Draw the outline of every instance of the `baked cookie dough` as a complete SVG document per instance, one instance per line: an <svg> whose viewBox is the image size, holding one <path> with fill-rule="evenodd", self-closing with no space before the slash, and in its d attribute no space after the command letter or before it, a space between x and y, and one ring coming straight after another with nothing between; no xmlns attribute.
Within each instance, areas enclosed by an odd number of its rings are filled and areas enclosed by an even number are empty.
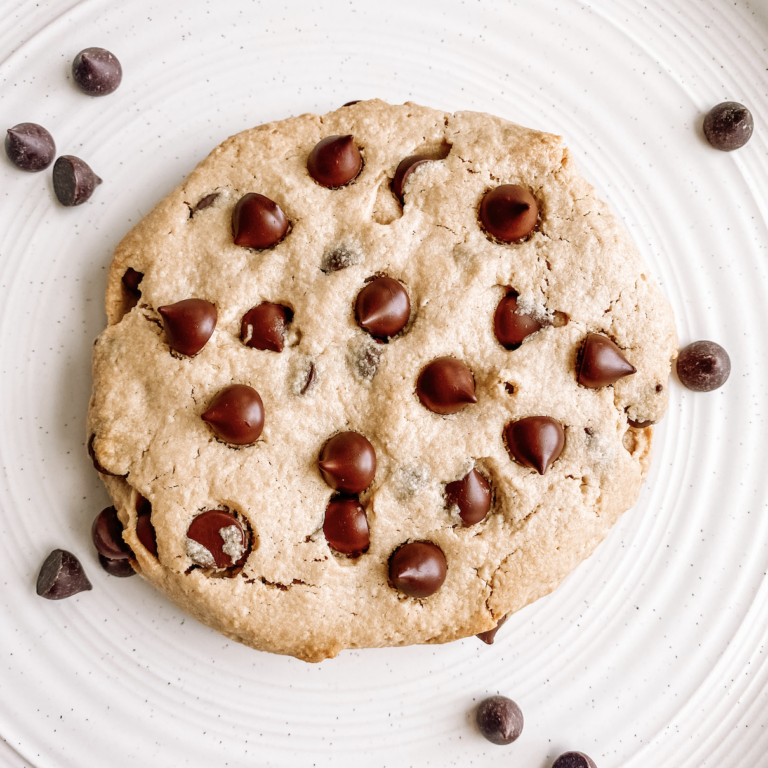
<svg viewBox="0 0 768 768"><path fill-rule="evenodd" d="M678 347L672 312L625 231L577 170L561 139L477 112L446 113L408 103L397 107L375 100L349 104L324 116L308 114L254 128L228 139L123 239L114 254L106 295L108 325L95 343L88 449L111 495L136 569L174 602L211 627L254 648L317 662L351 648L447 642L493 629L502 618L552 591L597 545L637 497L650 461L652 428L666 411L668 370Z"/></svg>

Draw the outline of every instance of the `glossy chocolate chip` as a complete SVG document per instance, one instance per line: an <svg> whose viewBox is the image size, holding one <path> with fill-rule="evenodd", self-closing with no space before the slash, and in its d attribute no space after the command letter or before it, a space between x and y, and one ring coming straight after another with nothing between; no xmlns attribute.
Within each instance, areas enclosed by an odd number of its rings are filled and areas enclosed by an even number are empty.
<svg viewBox="0 0 768 768"><path fill-rule="evenodd" d="M211 302L197 298L190 298L168 305L158 307L158 311L163 320L163 325L169 346L176 351L189 356L194 356L200 352L212 335L217 323L217 309Z"/></svg>
<svg viewBox="0 0 768 768"><path fill-rule="evenodd" d="M115 55L105 49L97 47L91 47L83 50L73 59L72 74L75 82L84 93L94 96L101 96L110 94L118 88L122 80L122 67Z"/></svg>
<svg viewBox="0 0 768 768"><path fill-rule="evenodd" d="M247 556L247 537L243 525L234 515L224 510L212 510L203 512L195 517L187 530L187 553L194 562L205 567L223 569L242 564Z"/></svg>
<svg viewBox="0 0 768 768"><path fill-rule="evenodd" d="M158 556L156 533L151 520L152 507L150 502L139 494L136 504L137 516L136 533L139 540L146 550L156 557Z"/></svg>
<svg viewBox="0 0 768 768"><path fill-rule="evenodd" d="M509 293L499 302L494 315L494 333L500 344L510 351L519 348L525 338L541 329L542 325L530 315L521 312L518 308L517 296L513 293Z"/></svg>
<svg viewBox="0 0 768 768"><path fill-rule="evenodd" d="M622 353L618 346L605 336L589 332L580 353L580 359L578 369L578 384L588 388L600 388L614 383L621 378L636 373L636 368L629 363Z"/></svg>
<svg viewBox="0 0 768 768"><path fill-rule="evenodd" d="M498 632L510 616L510 614L507 614L498 621L497 625L493 629L477 634L476 637L486 644L491 645L494 643L495 637Z"/></svg>
<svg viewBox="0 0 768 768"><path fill-rule="evenodd" d="M129 559L114 559L108 558L101 554L97 554L101 566L109 575L121 578L126 578L136 574L131 562Z"/></svg>
<svg viewBox="0 0 768 768"><path fill-rule="evenodd" d="M469 404L477 402L472 373L464 363L451 357L441 357L433 361L423 369L417 380L416 391L419 398L423 405L432 412L444 415L454 414Z"/></svg>
<svg viewBox="0 0 768 768"><path fill-rule="evenodd" d="M125 559L131 556L132 552L123 538L123 526L118 516L114 505L106 508L96 516L92 525L91 533L94 546L100 554L107 558L115 560Z"/></svg>
<svg viewBox="0 0 768 768"><path fill-rule="evenodd" d="M326 510L323 526L323 531L330 548L339 553L351 556L359 555L368 549L370 541L368 524L365 511L356 497L338 496L330 500Z"/></svg>
<svg viewBox="0 0 768 768"><path fill-rule="evenodd" d="M715 106L705 117L703 128L706 138L713 147L722 151L731 151L742 147L748 142L752 135L754 127L754 122L751 112L742 104L735 102L724 102Z"/></svg>
<svg viewBox="0 0 768 768"><path fill-rule="evenodd" d="M399 333L407 323L410 316L410 302L407 292L400 282L392 278L386 277L379 277L368 283L358 294L355 305L355 314L359 326L376 338L384 340Z"/></svg>
<svg viewBox="0 0 768 768"><path fill-rule="evenodd" d="M561 424L549 417L541 416L533 416L509 423L505 428L504 435L509 454L522 465L534 469L540 474L544 474L552 463L559 457L564 446L564 430Z"/></svg>
<svg viewBox="0 0 768 768"><path fill-rule="evenodd" d="M66 155L59 157L54 164L53 173L53 181L54 191L59 202L66 207L76 206L85 203L92 195L95 188L103 182L84 161L74 156Z"/></svg>
<svg viewBox="0 0 768 768"><path fill-rule="evenodd" d="M232 220L234 243L239 246L257 249L266 249L280 242L286 234L289 228L289 222L282 210L275 202L263 195L256 193L246 193L237 203L234 209Z"/></svg>
<svg viewBox="0 0 768 768"><path fill-rule="evenodd" d="M592 759L585 754L580 752L571 751L561 754L552 765L552 768L596 768L596 765Z"/></svg>
<svg viewBox="0 0 768 768"><path fill-rule="evenodd" d="M715 342L704 340L693 343L681 350L676 361L677 374L682 384L687 388L694 391L703 392L711 391L723 386L729 377L731 369L730 359L725 349Z"/></svg>
<svg viewBox="0 0 768 768"><path fill-rule="evenodd" d="M368 439L359 433L350 431L337 434L328 441L322 451L318 465L322 475L329 486L342 493L355 494L363 492L373 481L376 469L376 458L375 451Z"/></svg>
<svg viewBox="0 0 768 768"><path fill-rule="evenodd" d="M233 384L223 389L215 396L202 418L222 441L236 445L248 445L254 443L262 433L265 415L262 399L256 390L245 384Z"/></svg>
<svg viewBox="0 0 768 768"><path fill-rule="evenodd" d="M399 163L392 181L392 191L398 198L404 205L404 188L407 181L412 172L419 166L434 159L426 155L421 154L417 154L406 157Z"/></svg>
<svg viewBox="0 0 768 768"><path fill-rule="evenodd" d="M267 350L279 353L284 350L286 330L293 317L293 312L290 308L274 303L264 302L249 310L242 318L241 327L241 339L246 346L260 350Z"/></svg>
<svg viewBox="0 0 768 768"><path fill-rule="evenodd" d="M460 480L448 483L445 490L448 507L458 506L460 516L465 526L469 526L481 522L487 514L491 504L491 488L486 480L477 470L473 469Z"/></svg>
<svg viewBox="0 0 768 768"><path fill-rule="evenodd" d="M21 123L7 130L5 141L5 151L10 161L18 168L23 171L34 172L42 171L51 165L55 157L56 146L52 136L44 127L34 123Z"/></svg>
<svg viewBox="0 0 768 768"><path fill-rule="evenodd" d="M498 186L486 193L481 203L479 215L482 225L489 234L500 241L508 243L520 241L526 238L535 228L538 220L538 207L535 199L527 189L517 185L506 184Z"/></svg>
<svg viewBox="0 0 768 768"><path fill-rule="evenodd" d="M346 185L358 175L362 167L362 157L352 135L337 136L329 136L320 141L312 150L307 161L307 168L310 176L323 186L329 188L337 188Z"/></svg>
<svg viewBox="0 0 768 768"><path fill-rule="evenodd" d="M389 578L394 587L410 597L425 598L437 592L444 583L447 572L447 565L445 556L441 549L433 543L424 541L407 543L398 548L392 555L389 562Z"/></svg>
<svg viewBox="0 0 768 768"><path fill-rule="evenodd" d="M488 698L481 702L476 713L476 721L481 734L490 742L497 745L506 745L515 741L522 733L524 722L522 711L515 702L505 696L497 695Z"/></svg>
<svg viewBox="0 0 768 768"><path fill-rule="evenodd" d="M123 285L131 296L136 299L141 298L141 291L138 287L143 279L144 274L129 267L123 275L122 280Z"/></svg>
<svg viewBox="0 0 768 768"><path fill-rule="evenodd" d="M44 562L37 579L36 590L38 595L47 599L54 600L65 599L81 592L91 590L92 585L87 577L79 560L70 552L60 549L56 549L50 553Z"/></svg>

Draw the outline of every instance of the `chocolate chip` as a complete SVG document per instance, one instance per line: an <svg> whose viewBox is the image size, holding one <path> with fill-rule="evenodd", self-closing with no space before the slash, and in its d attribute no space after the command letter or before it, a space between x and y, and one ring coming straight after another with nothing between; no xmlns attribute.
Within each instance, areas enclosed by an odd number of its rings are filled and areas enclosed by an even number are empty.
<svg viewBox="0 0 768 768"><path fill-rule="evenodd" d="M373 481L376 469L376 459L375 450L367 438L356 432L349 431L337 434L328 441L322 450L318 464L321 474L329 486L342 493L355 494L363 492Z"/></svg>
<svg viewBox="0 0 768 768"><path fill-rule="evenodd" d="M189 356L194 356L200 352L212 335L217 323L217 309L211 302L197 298L190 298L168 305L158 307L158 311L163 319L163 325L169 346L176 351Z"/></svg>
<svg viewBox="0 0 768 768"><path fill-rule="evenodd" d="M87 448L88 454L92 461L94 467L99 473L113 477L120 476L105 469L100 463L96 455L93 445L96 435L94 434L89 437Z"/></svg>
<svg viewBox="0 0 768 768"><path fill-rule="evenodd" d="M444 415L454 414L469 404L477 402L472 373L465 364L451 357L441 357L433 361L423 369L418 378L416 387L417 395L424 406L432 412Z"/></svg>
<svg viewBox="0 0 768 768"><path fill-rule="evenodd" d="M655 424L655 422L651 420L640 421L636 421L629 419L627 421L629 426L638 429L644 429Z"/></svg>
<svg viewBox="0 0 768 768"><path fill-rule="evenodd" d="M262 433L265 416L262 399L256 390L245 384L233 384L223 389L215 396L207 410L201 417L221 440L236 445L248 445L254 443Z"/></svg>
<svg viewBox="0 0 768 768"><path fill-rule="evenodd" d="M304 375L304 380L300 388L299 394L304 395L311 389L316 381L316 375L317 373L315 364L311 361Z"/></svg>
<svg viewBox="0 0 768 768"><path fill-rule="evenodd" d="M419 166L434 159L426 155L421 154L417 154L406 157L399 163L392 181L392 191L398 198L404 205L404 189L406 182L413 171Z"/></svg>
<svg viewBox="0 0 768 768"><path fill-rule="evenodd" d="M187 553L194 562L205 567L223 569L243 564L248 554L246 531L240 521L232 514L224 510L204 511L194 518L188 529L186 547Z"/></svg>
<svg viewBox="0 0 768 768"><path fill-rule="evenodd" d="M361 344L354 339L350 342L349 361L355 374L364 381L372 381L377 372L384 349L384 345L367 337Z"/></svg>
<svg viewBox="0 0 768 768"><path fill-rule="evenodd" d="M51 134L43 127L34 123L21 123L7 130L5 141L5 151L10 161L18 168L23 171L34 172L42 171L51 165L55 157L55 143Z"/></svg>
<svg viewBox="0 0 768 768"><path fill-rule="evenodd" d="M491 645L494 643L495 637L500 629L508 619L511 614L507 614L501 618L497 624L493 629L477 634L476 637L486 644Z"/></svg>
<svg viewBox="0 0 768 768"><path fill-rule="evenodd" d="M712 108L705 118L703 128L706 138L713 147L722 151L732 151L745 145L753 134L754 122L751 112L743 105L736 102L723 102Z"/></svg>
<svg viewBox="0 0 768 768"><path fill-rule="evenodd" d="M237 203L233 212L232 222L234 238L234 243L239 246L257 249L266 249L280 242L285 236L289 228L289 222L282 210L275 202L263 195L256 193L246 193Z"/></svg>
<svg viewBox="0 0 768 768"><path fill-rule="evenodd" d="M119 61L111 52L99 47L89 47L77 54L72 65L72 73L74 81L84 93L94 96L101 96L110 94L118 88L122 80L122 68Z"/></svg>
<svg viewBox="0 0 768 768"><path fill-rule="evenodd" d="M479 214L482 225L489 234L500 241L508 243L521 241L527 237L536 226L538 218L538 207L535 199L527 189L517 185L506 184L497 187L487 192L481 203Z"/></svg>
<svg viewBox="0 0 768 768"><path fill-rule="evenodd" d="M123 538L123 526L118 517L117 512L114 506L110 506L101 511L94 520L91 530L92 540L97 551L106 558L117 560L126 559L132 555L130 548Z"/></svg>
<svg viewBox="0 0 768 768"><path fill-rule="evenodd" d="M367 550L370 542L368 522L365 511L356 497L338 496L331 499L326 510L323 526L323 531L330 548L337 552L350 556L357 556Z"/></svg>
<svg viewBox="0 0 768 768"><path fill-rule="evenodd" d="M351 106L353 105L361 102L361 100L354 100L345 103L341 106L346 107Z"/></svg>
<svg viewBox="0 0 768 768"><path fill-rule="evenodd" d="M125 272L122 278L122 282L127 291L133 298L137 299L141 297L141 290L139 289L139 285L143 279L144 274L129 267Z"/></svg>
<svg viewBox="0 0 768 768"><path fill-rule="evenodd" d="M449 507L458 506L460 516L465 526L469 526L481 522L487 514L491 504L491 487L485 478L473 468L470 472L465 475L462 479L446 484L446 497Z"/></svg>
<svg viewBox="0 0 768 768"><path fill-rule="evenodd" d="M425 598L437 592L444 583L447 572L447 565L445 556L441 549L433 543L421 541L403 544L392 555L389 562L389 577L393 586L410 597Z"/></svg>
<svg viewBox="0 0 768 768"><path fill-rule="evenodd" d="M637 369L628 362L618 347L609 339L601 334L589 333L581 350L577 376L579 385L589 388L600 388L614 383L621 378L635 373Z"/></svg>
<svg viewBox="0 0 768 768"><path fill-rule="evenodd" d="M560 455L564 446L564 430L561 424L549 417L541 416L533 416L509 423L505 428L504 435L508 451L511 457L523 465L536 470L539 474L543 475L549 467Z"/></svg>
<svg viewBox="0 0 768 768"><path fill-rule="evenodd" d="M359 326L376 338L384 340L399 333L407 323L410 316L410 302L407 292L400 282L392 278L386 277L379 277L368 283L358 294L355 305L355 314Z"/></svg>
<svg viewBox="0 0 768 768"><path fill-rule="evenodd" d="M476 713L476 722L481 733L488 741L498 745L507 745L518 739L522 732L524 723L523 715L518 705L506 696L497 695L488 698L481 702Z"/></svg>
<svg viewBox="0 0 768 768"><path fill-rule="evenodd" d="M321 271L327 274L339 271L355 264L360 260L359 254L345 246L339 246L325 252L320 267Z"/></svg>
<svg viewBox="0 0 768 768"><path fill-rule="evenodd" d="M319 142L310 153L307 162L307 168L310 176L323 186L329 188L336 188L344 186L354 179L360 173L362 166L362 158L352 135L336 136L327 137Z"/></svg>
<svg viewBox="0 0 768 768"><path fill-rule="evenodd" d="M219 192L215 192L207 195L200 199L196 205L192 208L190 212L190 216L212 205L219 196Z"/></svg>
<svg viewBox="0 0 768 768"><path fill-rule="evenodd" d="M142 496L138 495L136 505L137 514L136 533L138 538L147 551L157 558L158 555L156 533L151 520L152 507L150 502Z"/></svg>
<svg viewBox="0 0 768 768"><path fill-rule="evenodd" d="M53 181L54 191L59 202L66 207L77 206L87 201L92 195L95 188L103 182L84 161L74 156L66 155L60 157L56 160L53 170Z"/></svg>
<svg viewBox="0 0 768 768"><path fill-rule="evenodd" d="M731 362L726 350L715 342L704 340L692 343L680 351L676 363L677 374L682 384L687 388L694 391L705 392L711 391L723 386L729 377L731 369Z"/></svg>
<svg viewBox="0 0 768 768"><path fill-rule="evenodd" d="M494 333L500 344L509 350L514 350L520 347L525 338L541 329L542 325L529 314L525 314L518 309L517 295L513 292L509 292L499 303L494 314Z"/></svg>
<svg viewBox="0 0 768 768"><path fill-rule="evenodd" d="M37 580L36 589L38 595L47 599L54 600L65 599L83 591L92 590L92 585L86 575L79 560L70 552L60 549L56 549L49 554L42 566Z"/></svg>
<svg viewBox="0 0 768 768"><path fill-rule="evenodd" d="M264 302L249 310L242 318L241 327L241 339L246 346L261 350L268 350L280 353L284 349L287 326L293 318L293 312L290 308L274 303Z"/></svg>
<svg viewBox="0 0 768 768"><path fill-rule="evenodd" d="M553 763L552 768L596 768L596 765L590 757L580 752L571 751L561 754Z"/></svg>
<svg viewBox="0 0 768 768"><path fill-rule="evenodd" d="M102 567L109 575L121 578L129 577L136 574L131 562L129 559L114 559L108 558L99 553L98 558Z"/></svg>

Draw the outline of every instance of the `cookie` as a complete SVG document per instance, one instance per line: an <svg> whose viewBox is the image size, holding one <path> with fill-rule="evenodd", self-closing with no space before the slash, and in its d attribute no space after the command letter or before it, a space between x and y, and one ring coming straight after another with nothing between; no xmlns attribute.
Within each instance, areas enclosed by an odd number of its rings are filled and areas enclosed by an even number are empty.
<svg viewBox="0 0 768 768"><path fill-rule="evenodd" d="M667 381L677 342L672 311L622 227L581 176L560 138L476 112L450 114L412 104L394 106L372 99L321 116L308 114L255 128L228 139L123 239L114 254L106 295L108 325L95 344L87 445L114 502L137 571L175 602L210 627L254 648L317 662L351 648L446 642L491 630L503 618L553 590L592 551L637 497L650 460L652 428L667 406Z"/></svg>

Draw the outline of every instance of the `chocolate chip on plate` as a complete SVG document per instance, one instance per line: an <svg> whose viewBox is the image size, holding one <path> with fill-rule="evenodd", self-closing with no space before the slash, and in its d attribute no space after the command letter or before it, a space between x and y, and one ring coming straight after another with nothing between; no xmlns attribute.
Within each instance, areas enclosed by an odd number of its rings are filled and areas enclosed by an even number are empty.
<svg viewBox="0 0 768 768"><path fill-rule="evenodd" d="M447 415L456 413L468 404L477 403L472 372L464 363L451 357L442 357L434 360L424 368L417 379L416 390L418 396L423 405L429 410L442 415Z"/></svg>
<svg viewBox="0 0 768 768"><path fill-rule="evenodd" d="M596 765L592 759L585 754L580 752L570 751L560 755L552 765L552 768L596 768Z"/></svg>
<svg viewBox="0 0 768 768"><path fill-rule="evenodd" d="M293 311L289 308L272 302L264 302L249 310L242 318L241 327L241 339L246 346L260 350L269 351L280 353L284 349L287 326L293 319Z"/></svg>
<svg viewBox="0 0 768 768"><path fill-rule="evenodd" d="M327 137L316 144L309 156L307 162L307 168L311 177L321 185L328 188L338 188L344 186L356 178L362 168L362 157L352 135L337 135Z"/></svg>
<svg viewBox="0 0 768 768"><path fill-rule="evenodd" d="M125 578L135 575L136 573L129 559L114 559L106 557L100 553L98 555L99 562L104 570L110 575L120 578Z"/></svg>
<svg viewBox="0 0 768 768"><path fill-rule="evenodd" d="M144 274L129 267L123 275L122 282L127 291L133 298L137 299L141 297L141 291L139 286L144 276Z"/></svg>
<svg viewBox="0 0 768 768"><path fill-rule="evenodd" d="M406 543L399 547L392 555L389 562L389 578L394 587L408 596L418 598L426 598L437 592L444 583L447 573L447 565L444 553L438 546L430 542L421 541Z"/></svg>
<svg viewBox="0 0 768 768"><path fill-rule="evenodd" d="M45 169L50 166L55 157L55 143L51 134L43 127L34 123L21 123L7 130L5 141L5 150L9 160L21 170L31 172L37 172Z"/></svg>
<svg viewBox="0 0 768 768"><path fill-rule="evenodd" d="M541 329L542 325L531 315L521 312L518 307L517 296L514 292L510 292L498 303L494 316L494 333L500 344L510 351L519 348L525 338Z"/></svg>
<svg viewBox="0 0 768 768"><path fill-rule="evenodd" d="M538 208L535 198L528 190L518 185L506 184L494 188L486 193L481 203L479 214L482 225L489 234L500 241L508 243L517 242L526 238L536 226L538 219Z"/></svg>
<svg viewBox="0 0 768 768"><path fill-rule="evenodd" d="M257 249L266 249L280 242L285 236L289 228L289 222L279 205L267 197L257 193L246 193L236 204L233 213L232 220L234 243L239 246Z"/></svg>
<svg viewBox="0 0 768 768"><path fill-rule="evenodd" d="M541 416L535 416L508 423L504 430L504 435L508 451L512 457L524 466L534 469L540 474L544 474L552 463L559 457L564 446L564 430L561 424L549 417Z"/></svg>
<svg viewBox="0 0 768 768"><path fill-rule="evenodd" d="M578 367L578 384L588 388L600 388L614 383L621 378L635 373L637 369L627 361L618 346L605 336L589 332L580 353L580 361Z"/></svg>
<svg viewBox="0 0 768 768"><path fill-rule="evenodd" d="M63 155L56 160L53 170L53 181L54 191L59 202L63 205L69 207L80 205L90 199L96 187L102 183L102 179L98 177L84 161L74 156Z"/></svg>
<svg viewBox="0 0 768 768"><path fill-rule="evenodd" d="M407 292L400 282L392 278L386 277L378 277L367 284L358 294L355 305L355 314L359 326L378 339L384 340L399 333L407 323L410 316L410 301Z"/></svg>
<svg viewBox="0 0 768 768"><path fill-rule="evenodd" d="M742 104L735 102L723 102L712 108L705 118L703 128L706 138L714 148L723 151L730 151L740 148L746 144L753 134L754 122L751 112Z"/></svg>
<svg viewBox="0 0 768 768"><path fill-rule="evenodd" d="M481 734L489 741L497 745L507 745L518 739L522 732L524 723L523 715L518 705L506 696L496 695L483 700L478 707L476 715L476 721Z"/></svg>
<svg viewBox="0 0 768 768"><path fill-rule="evenodd" d="M331 499L326 509L323 527L323 531L330 548L337 552L350 556L358 556L368 549L370 541L369 528L365 511L356 497L345 496L339 495Z"/></svg>
<svg viewBox="0 0 768 768"><path fill-rule="evenodd" d="M123 538L123 526L113 505L101 511L94 520L91 530L92 540L97 551L105 557L113 560L128 559L132 554L130 548Z"/></svg>
<svg viewBox="0 0 768 768"><path fill-rule="evenodd" d="M201 417L222 441L236 445L248 445L254 443L263 431L265 415L262 399L256 390L245 384L234 384L220 390Z"/></svg>
<svg viewBox="0 0 768 768"><path fill-rule="evenodd" d="M694 391L705 392L711 391L723 386L729 377L731 369L730 359L725 349L715 342L704 340L692 343L680 351L676 363L677 375L683 385L687 388Z"/></svg>
<svg viewBox="0 0 768 768"><path fill-rule="evenodd" d="M120 62L112 53L105 49L97 47L89 47L79 52L73 61L72 68L73 79L80 89L88 95L97 96L107 95L115 91L122 82L122 68Z"/></svg>
<svg viewBox="0 0 768 768"><path fill-rule="evenodd" d="M188 528L186 546L187 553L194 562L205 567L223 569L242 564L247 556L247 536L243 526L236 516L225 510L213 510L203 512L195 517Z"/></svg>
<svg viewBox="0 0 768 768"><path fill-rule="evenodd" d="M38 595L47 599L56 600L68 598L80 592L91 590L92 586L76 556L66 550L56 549L51 552L43 563L37 580L36 589Z"/></svg>
<svg viewBox="0 0 768 768"><path fill-rule="evenodd" d="M477 634L476 637L486 644L491 645L493 644L497 633L508 619L510 615L509 613L501 618L495 628Z"/></svg>
<svg viewBox="0 0 768 768"><path fill-rule="evenodd" d="M336 434L325 445L321 453L318 465L322 475L329 486L342 493L355 494L365 491L374 479L376 468L376 459L375 450L367 438L357 432L349 431Z"/></svg>
<svg viewBox="0 0 768 768"><path fill-rule="evenodd" d="M460 480L448 483L445 490L448 507L457 506L459 509L459 514L465 526L469 526L481 522L487 514L491 503L491 490L489 482L474 468Z"/></svg>
<svg viewBox="0 0 768 768"><path fill-rule="evenodd" d="M156 557L158 556L156 533L155 529L151 521L152 506L148 499L139 494L136 504L137 516L136 531L137 537L146 550Z"/></svg>
<svg viewBox="0 0 768 768"><path fill-rule="evenodd" d="M158 307L158 312L163 320L163 325L169 346L176 351L189 356L194 356L200 352L212 335L217 323L217 311L215 305L203 299L195 298L188 298L172 304Z"/></svg>
<svg viewBox="0 0 768 768"><path fill-rule="evenodd" d="M421 165L435 159L419 153L405 158L399 163L392 181L392 191L398 198L404 205L404 188L407 181L413 171Z"/></svg>

